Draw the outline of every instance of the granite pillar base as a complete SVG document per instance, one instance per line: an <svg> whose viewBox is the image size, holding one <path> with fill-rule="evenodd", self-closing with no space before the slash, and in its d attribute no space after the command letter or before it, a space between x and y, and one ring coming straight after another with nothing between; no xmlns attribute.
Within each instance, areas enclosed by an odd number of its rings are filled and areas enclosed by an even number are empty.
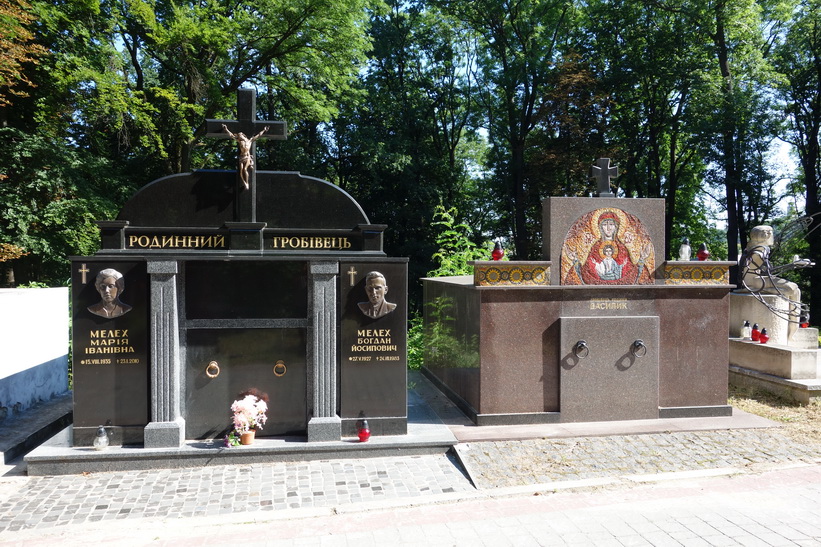
<svg viewBox="0 0 821 547"><path fill-rule="evenodd" d="M309 420L307 427L307 438L308 442L339 441L341 438L341 418L336 417L314 417Z"/></svg>
<svg viewBox="0 0 821 547"><path fill-rule="evenodd" d="M185 422L182 418L177 420L169 422L151 422L147 424L144 430L144 448L166 448L179 447L183 446L185 439Z"/></svg>

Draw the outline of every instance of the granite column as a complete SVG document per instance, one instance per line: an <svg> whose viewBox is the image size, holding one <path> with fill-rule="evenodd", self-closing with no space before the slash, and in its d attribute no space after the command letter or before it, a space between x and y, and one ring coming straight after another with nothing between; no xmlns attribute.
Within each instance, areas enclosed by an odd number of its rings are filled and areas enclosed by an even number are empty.
<svg viewBox="0 0 821 547"><path fill-rule="evenodd" d="M181 447L185 440L185 423L181 411L183 391L179 341L177 290L176 289L178 266L177 261L148 261L147 270L150 277L151 305L151 421L144 429L144 444L146 448Z"/></svg>
<svg viewBox="0 0 821 547"><path fill-rule="evenodd" d="M309 263L310 277L309 302L308 308L311 312L311 324L309 328L308 373L309 405L308 442L341 440L341 420L337 412L338 405L337 326L337 278L339 270L338 261L313 261Z"/></svg>

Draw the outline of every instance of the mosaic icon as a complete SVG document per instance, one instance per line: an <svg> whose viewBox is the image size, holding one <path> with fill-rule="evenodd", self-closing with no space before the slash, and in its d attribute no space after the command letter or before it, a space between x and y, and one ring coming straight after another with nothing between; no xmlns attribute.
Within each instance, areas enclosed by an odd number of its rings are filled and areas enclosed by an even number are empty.
<svg viewBox="0 0 821 547"><path fill-rule="evenodd" d="M602 208L589 212L581 217L571 226L563 243L561 255L561 285L615 285L654 284L653 273L655 269L655 254L651 238L641 222L637 217L617 208Z"/></svg>

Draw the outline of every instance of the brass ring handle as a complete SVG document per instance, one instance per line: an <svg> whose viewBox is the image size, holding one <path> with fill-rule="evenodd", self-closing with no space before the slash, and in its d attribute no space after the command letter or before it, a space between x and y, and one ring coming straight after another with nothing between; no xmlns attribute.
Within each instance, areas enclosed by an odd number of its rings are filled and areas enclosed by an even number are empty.
<svg viewBox="0 0 821 547"><path fill-rule="evenodd" d="M207 366L205 370L205 374L210 378L215 378L219 376L220 372L220 367L216 361L211 361Z"/></svg>
<svg viewBox="0 0 821 547"><path fill-rule="evenodd" d="M637 338L634 342L631 348L631 351L634 356L638 358L645 356L647 353L647 347L643 340Z"/></svg>
<svg viewBox="0 0 821 547"><path fill-rule="evenodd" d="M287 372L287 368L283 360L278 360L273 368L273 372L275 376L280 377L284 376Z"/></svg>
<svg viewBox="0 0 821 547"><path fill-rule="evenodd" d="M574 354L577 358L582 359L588 357L589 353L589 346L585 340L579 340L574 346L573 350Z"/></svg>

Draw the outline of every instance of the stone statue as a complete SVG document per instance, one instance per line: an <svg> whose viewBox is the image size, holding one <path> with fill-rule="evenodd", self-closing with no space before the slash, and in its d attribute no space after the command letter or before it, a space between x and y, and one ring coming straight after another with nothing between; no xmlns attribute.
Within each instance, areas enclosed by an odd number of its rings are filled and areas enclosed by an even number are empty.
<svg viewBox="0 0 821 547"><path fill-rule="evenodd" d="M242 131L235 134L231 132L225 124L222 124L223 131L227 133L232 139L237 141L239 149L238 169L240 177L246 189L249 189L249 171L255 168L253 156L251 152L251 148L255 141L263 135L269 130L269 126L265 126L262 131L250 138L248 138Z"/></svg>
<svg viewBox="0 0 821 547"><path fill-rule="evenodd" d="M780 272L814 265L811 261L794 256L789 264L775 266L770 263L771 250L774 243L774 235L772 227L767 225L762 225L752 228L750 235L750 240L744 252L741 262L741 280L743 288L755 295L777 295L786 302L787 318L790 322L789 332L792 333L806 311L801 303L801 292L797 284L778 276Z"/></svg>
<svg viewBox="0 0 821 547"><path fill-rule="evenodd" d="M121 316L130 311L132 307L120 301L119 297L124 291L124 279L121 273L113 269L109 268L100 271L96 277L95 282L95 287L101 298L100 302L87 308L89 312L104 318L113 318Z"/></svg>
<svg viewBox="0 0 821 547"><path fill-rule="evenodd" d="M396 309L396 304L385 301L385 296L388 292L388 288L385 277L380 272L372 271L366 275L366 283L365 290L368 298L368 302L361 302L357 304L362 313L371 318L378 318L388 314Z"/></svg>

